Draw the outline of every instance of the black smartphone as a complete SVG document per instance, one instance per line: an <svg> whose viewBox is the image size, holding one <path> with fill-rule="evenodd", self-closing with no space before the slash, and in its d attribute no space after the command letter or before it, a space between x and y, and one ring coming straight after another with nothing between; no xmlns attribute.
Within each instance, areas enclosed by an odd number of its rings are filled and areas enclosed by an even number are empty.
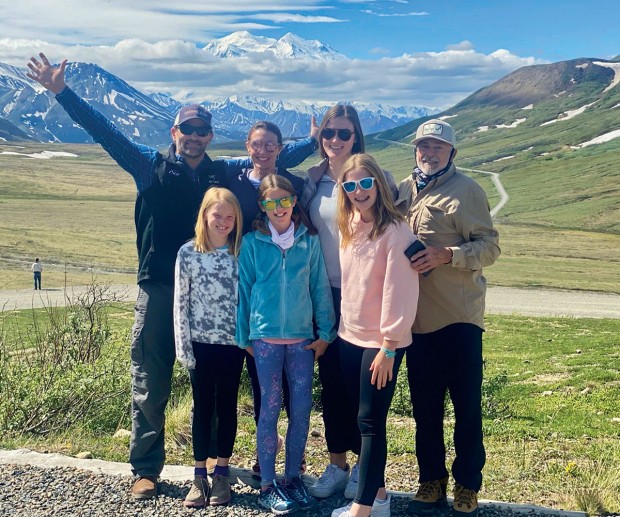
<svg viewBox="0 0 620 517"><path fill-rule="evenodd" d="M419 240L415 240L404 252L409 260L414 255L422 250L426 249L425 245ZM429 270L422 274L425 277L429 275L433 270Z"/></svg>
<svg viewBox="0 0 620 517"><path fill-rule="evenodd" d="M419 240L415 240L404 252L405 254L410 260L412 256L426 248L423 243Z"/></svg>

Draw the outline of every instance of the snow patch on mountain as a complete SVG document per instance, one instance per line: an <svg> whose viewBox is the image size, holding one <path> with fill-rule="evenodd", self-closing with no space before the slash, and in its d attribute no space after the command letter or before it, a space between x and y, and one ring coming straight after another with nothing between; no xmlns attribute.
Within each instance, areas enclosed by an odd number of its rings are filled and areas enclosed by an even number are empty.
<svg viewBox="0 0 620 517"><path fill-rule="evenodd" d="M593 102L585 105L579 108L572 110L566 111L562 113L555 119L544 122L540 125L541 127L555 123L559 121L563 121L571 119L583 113L588 108L596 103L597 101Z"/></svg>
<svg viewBox="0 0 620 517"><path fill-rule="evenodd" d="M594 61L593 64L596 65L611 68L614 72L614 78L610 84L603 91L604 93L610 90L616 86L620 81L620 63L616 62L606 62Z"/></svg>
<svg viewBox="0 0 620 517"><path fill-rule="evenodd" d="M238 31L222 38L213 40L203 48L203 52L222 58L234 58L243 57L253 53L270 53L277 57L285 59L304 59L325 61L344 60L348 58L328 45L316 40L307 40L289 32L279 39L253 35L246 31Z"/></svg>

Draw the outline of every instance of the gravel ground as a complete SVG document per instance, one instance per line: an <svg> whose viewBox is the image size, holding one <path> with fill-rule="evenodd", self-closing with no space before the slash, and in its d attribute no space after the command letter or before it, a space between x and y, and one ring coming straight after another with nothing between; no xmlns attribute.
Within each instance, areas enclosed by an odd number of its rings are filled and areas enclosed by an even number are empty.
<svg viewBox="0 0 620 517"><path fill-rule="evenodd" d="M132 480L128 477L99 474L74 468L63 467L43 468L27 465L8 465L0 465L0 516L35 517L62 516L87 516L91 517L108 516L146 517L151 516L231 516L248 517L273 515L259 508L257 501L257 491L249 486L240 484L233 485L234 494L232 503L228 506L195 510L184 509L182 502L190 486L190 482L160 482L158 499L143 501L134 501L128 496ZM319 517L330 516L333 509L349 503L341 496L334 496L319 502L317 506L304 514ZM519 512L493 505L484 505L479 512L482 517L521 515L538 515L539 511ZM414 515L407 511L408 500L404 497L393 497L390 514L394 517ZM448 510L425 514L432 517L448 516L452 513ZM567 515L560 512L554 513L543 512L547 515Z"/></svg>

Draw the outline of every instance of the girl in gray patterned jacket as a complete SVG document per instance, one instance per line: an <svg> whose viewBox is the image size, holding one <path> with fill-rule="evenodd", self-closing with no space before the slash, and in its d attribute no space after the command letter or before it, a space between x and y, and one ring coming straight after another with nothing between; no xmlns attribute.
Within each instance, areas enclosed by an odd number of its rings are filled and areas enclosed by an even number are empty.
<svg viewBox="0 0 620 517"><path fill-rule="evenodd" d="M174 302L174 327L177 359L189 372L193 393L192 436L195 465L194 481L183 505L189 507L227 504L232 497L228 479L228 464L232 453L237 430L237 397L245 352L235 345L238 270L237 257L239 252L242 230L242 219L240 207L233 193L223 188L211 188L206 193L200 207L195 228L195 238L181 247L176 258ZM217 462L211 487L207 477L206 464L211 433L212 416L216 407L217 415Z"/></svg>

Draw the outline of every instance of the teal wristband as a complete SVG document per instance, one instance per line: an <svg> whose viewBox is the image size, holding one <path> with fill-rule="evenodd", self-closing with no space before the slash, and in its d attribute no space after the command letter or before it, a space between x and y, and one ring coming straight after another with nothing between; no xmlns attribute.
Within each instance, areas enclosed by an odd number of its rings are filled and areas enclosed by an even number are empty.
<svg viewBox="0 0 620 517"><path fill-rule="evenodd" d="M381 352L383 352L387 358L393 358L397 355L396 352L397 351L392 351L382 346L381 348Z"/></svg>

